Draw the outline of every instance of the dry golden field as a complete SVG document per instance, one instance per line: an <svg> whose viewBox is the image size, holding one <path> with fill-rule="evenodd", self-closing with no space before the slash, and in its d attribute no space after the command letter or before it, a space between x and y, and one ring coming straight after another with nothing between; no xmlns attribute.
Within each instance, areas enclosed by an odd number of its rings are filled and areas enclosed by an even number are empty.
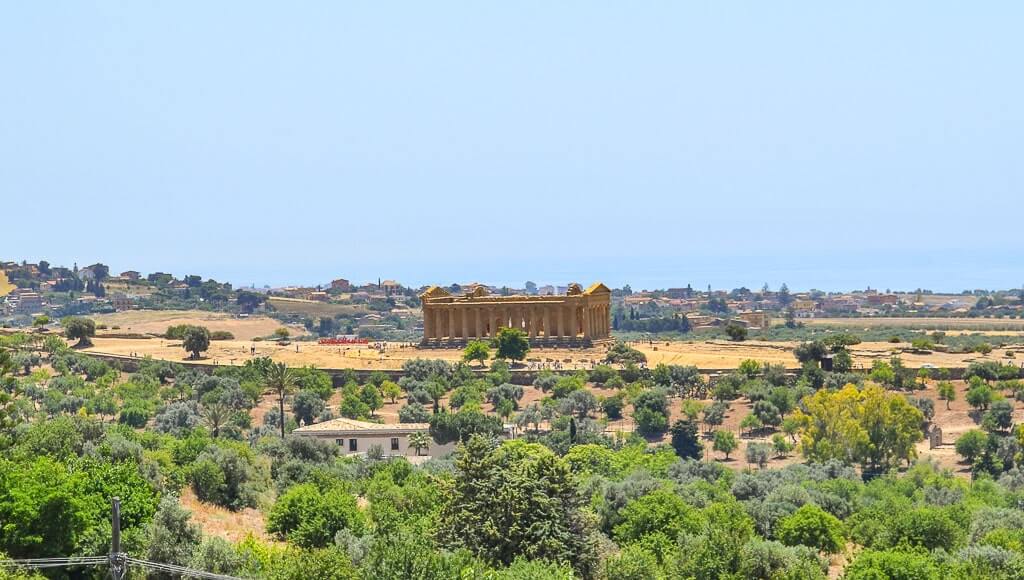
<svg viewBox="0 0 1024 580"><path fill-rule="evenodd" d="M202 362L213 362L217 364L242 364L253 355L251 348L255 347L255 356L267 356L294 366L312 365L321 368L348 368L374 370L399 369L406 360L417 358L433 358L455 361L461 358L461 350L423 350L407 344L389 343L383 351L368 345L328 346L306 341L294 341L285 346L272 341L235 340L213 341ZM749 341L738 343L716 340L696 342L663 342L633 345L647 355L649 367L659 363L696 366L703 369L734 369L746 358L797 368L798 364L792 353L797 342L771 342ZM926 354L910 352L908 343L867 342L851 347L855 366L868 369L875 360L885 360L898 353L906 365L916 368L926 365L937 367L962 367L976 360L1015 360L1003 358L1008 350L1024 356L1024 346L996 350L988 355L937 353ZM157 338L141 339L105 338L101 335L94 339L94 345L89 351L127 356L132 354L185 362L186 354L179 342ZM527 362L551 364L559 361L564 369L583 369L602 361L605 351L602 346L589 349L532 349ZM195 319L183 319L195 324Z"/></svg>
<svg viewBox="0 0 1024 580"><path fill-rule="evenodd" d="M256 349L255 356L268 356L291 365L312 365L322 368L397 369L407 360L415 358L436 358L454 361L461 358L460 350L422 350L408 344L389 343L385 349L379 350L369 345L323 346L311 341L294 341L288 345L252 339L271 335L281 324L268 317L237 318L227 314L196 311L156 311L135 310L92 317L108 327L95 338L93 351L122 355L150 356L170 360L183 360L186 354L178 342L155 338L111 338L111 334L162 334L168 326L178 324L195 324L234 333L234 340L212 342L203 362L222 364L241 364L252 356L252 347ZM746 358L795 368L799 365L791 352L798 342L751 340L737 343L723 340L633 342L631 344L646 354L650 367L659 363L696 366L705 369L733 369ZM1005 360L1006 351L1024 354L1024 345L995 349L990 355L910 352L909 343L865 342L851 348L856 366L869 368L874 360L886 359L898 353L908 366L962 367L976 360ZM604 346L590 349L532 349L527 362L552 364L558 362L565 368L585 368L604 359ZM914 321L935 319L858 319L868 324L884 320ZM305 335L305 330L297 326L289 326L293 337ZM1010 323L1002 320L983 320L987 323ZM339 306L312 302L318 306ZM817 319L821 321L850 319Z"/></svg>
<svg viewBox="0 0 1024 580"><path fill-rule="evenodd" d="M916 330L933 331L937 330L946 331L985 331L989 332L1012 331L1024 331L1024 320L1016 319L981 318L911 317L866 317L862 318L813 318L800 321L809 326L829 326L868 330L884 327L896 327ZM777 324L785 323L780 320Z"/></svg>
<svg viewBox="0 0 1024 580"><path fill-rule="evenodd" d="M15 289L15 286L9 282L9 280L5 272L0 271L0 297L5 296Z"/></svg>
<svg viewBox="0 0 1024 580"><path fill-rule="evenodd" d="M240 318L224 313L176 310L131 310L109 314L104 314L91 316L98 324L106 324L108 329L98 331L99 338L106 334L163 334L169 325L190 324L205 326L212 331L229 331L239 340L251 340L252 338L269 336L283 324L271 318L257 316ZM301 326L288 326L293 337L307 333Z"/></svg>

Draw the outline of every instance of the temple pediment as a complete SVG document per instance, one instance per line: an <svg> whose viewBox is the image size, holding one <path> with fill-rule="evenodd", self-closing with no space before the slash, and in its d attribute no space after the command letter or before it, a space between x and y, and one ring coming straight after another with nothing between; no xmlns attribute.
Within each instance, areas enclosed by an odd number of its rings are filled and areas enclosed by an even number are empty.
<svg viewBox="0 0 1024 580"><path fill-rule="evenodd" d="M587 295L602 294L611 294L611 290L601 282L596 282L586 289L583 294Z"/></svg>
<svg viewBox="0 0 1024 580"><path fill-rule="evenodd" d="M420 299L425 299L447 297L451 296L450 292L440 287L435 285L430 287L420 295Z"/></svg>

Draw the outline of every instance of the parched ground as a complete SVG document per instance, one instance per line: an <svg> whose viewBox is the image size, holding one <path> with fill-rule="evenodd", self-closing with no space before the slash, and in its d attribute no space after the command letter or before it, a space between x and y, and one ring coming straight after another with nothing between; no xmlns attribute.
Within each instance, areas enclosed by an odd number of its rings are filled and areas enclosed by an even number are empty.
<svg viewBox="0 0 1024 580"><path fill-rule="evenodd" d="M641 343L632 345L646 354L649 366L660 363L696 366L700 368L719 369L736 368L744 359L750 359L784 365L788 368L799 368L792 351L799 343L788 341L753 341L735 342L720 340L688 341ZM912 352L909 343L866 342L850 347L856 368L870 368L875 360L886 360L898 353L905 364L915 369L928 364L937 367L961 368L974 361L981 360L1006 360L1005 352L1014 352L1016 357L1024 352L1024 345L1017 345L1003 349L994 350L988 355L973 353L924 353Z"/></svg>
<svg viewBox="0 0 1024 580"><path fill-rule="evenodd" d="M263 316L256 316L241 318L225 313L178 310L132 310L115 313L90 316L99 324L105 324L108 328L97 332L100 338L105 334L163 334L170 325L188 324L204 326L213 331L229 331L239 340L250 340L256 337L264 337L272 335L275 330L283 325L279 321ZM299 336L307 333L302 326L292 325L288 327L293 336ZM120 328L113 329L114 325Z"/></svg>
<svg viewBox="0 0 1024 580"><path fill-rule="evenodd" d="M1017 319L983 318L916 317L834 317L801 319L801 322L809 326L836 326L852 328L863 328L867 330L882 327L896 327L917 330L932 331L939 330L943 331L962 330L995 332L1006 333L1001 331L1024 331L1024 320Z"/></svg>
<svg viewBox="0 0 1024 580"><path fill-rule="evenodd" d="M5 296L15 289L15 286L9 282L9 279L4 271L0 271L0 297Z"/></svg>
<svg viewBox="0 0 1024 580"><path fill-rule="evenodd" d="M461 359L461 349L420 349L409 343L388 343L382 351L371 345L326 346L310 341L295 341L285 346L271 341L252 341L251 337L268 335L280 325L271 319L254 319L212 318L201 322L212 330L219 329L234 331L237 340L213 341L202 362L221 364L241 364L254 356L266 356L293 366L315 366L319 368L400 369L405 361L417 358L443 359L454 362ZM735 369L745 358L782 365L792 369L799 368L793 353L796 342L747 341L738 343L720 340L699 341L649 342L631 344L646 355L649 367L659 364L693 365L703 369ZM906 365L913 368L925 366L961 368L974 361L985 360L1008 362L1024 357L1024 344L995 350L991 354L912 353L909 343L867 342L851 347L856 368L870 368L874 360L886 360L898 353ZM100 334L89 351L127 356L134 355L185 362L186 355L179 342L155 338L105 338ZM586 349L532 349L526 362L531 366L553 367L557 363L561 369L587 369L603 360L606 351L604 347ZM197 319L168 317L161 320L130 325L133 333L142 327L163 332L169 323L200 323ZM1006 352L1014 353L1015 359L1006 358ZM120 332L129 332L127 326L122 325ZM291 328L296 335L303 330Z"/></svg>
<svg viewBox="0 0 1024 580"><path fill-rule="evenodd" d="M222 507L202 502L197 498L191 488L187 486L182 489L179 499L182 506L192 512L192 520L202 528L204 534L223 538L234 543L244 540L250 534L267 543L275 540L265 532L265 518L262 512L253 508L247 508L237 511L232 511Z"/></svg>

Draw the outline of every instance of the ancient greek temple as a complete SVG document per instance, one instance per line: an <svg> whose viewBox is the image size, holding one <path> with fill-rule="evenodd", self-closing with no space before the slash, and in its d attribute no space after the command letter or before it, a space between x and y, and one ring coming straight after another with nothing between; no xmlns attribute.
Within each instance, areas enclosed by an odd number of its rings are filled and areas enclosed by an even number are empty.
<svg viewBox="0 0 1024 580"><path fill-rule="evenodd" d="M577 284L571 284L565 295L528 296L524 295L491 295L484 286L478 286L463 295L453 295L445 289L435 286L429 288L421 296L424 321L424 336L421 347L458 347L471 340L495 337L500 328L518 328L528 334L532 346L585 346L610 337L610 290L602 283L596 283L584 290Z"/></svg>

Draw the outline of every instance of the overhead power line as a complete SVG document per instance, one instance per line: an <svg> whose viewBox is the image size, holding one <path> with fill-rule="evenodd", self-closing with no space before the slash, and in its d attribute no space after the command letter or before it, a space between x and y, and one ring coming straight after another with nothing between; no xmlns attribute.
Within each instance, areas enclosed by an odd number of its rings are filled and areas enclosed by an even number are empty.
<svg viewBox="0 0 1024 580"><path fill-rule="evenodd" d="M112 499L112 537L110 554L106 556L86 556L12 559L0 560L0 569L11 568L37 569L56 568L68 568L82 566L96 567L109 566L110 577L114 580L123 580L129 566L134 566L177 575L183 578L193 578L215 580L243 580L237 577L198 570L172 564L153 562L131 557L121 551L120 540L120 499L116 497Z"/></svg>

